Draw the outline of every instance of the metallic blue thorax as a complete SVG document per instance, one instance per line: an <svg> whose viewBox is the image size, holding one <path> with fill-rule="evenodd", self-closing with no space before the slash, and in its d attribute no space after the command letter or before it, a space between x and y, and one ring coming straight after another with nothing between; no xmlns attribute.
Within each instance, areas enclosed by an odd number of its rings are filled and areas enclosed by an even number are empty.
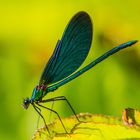
<svg viewBox="0 0 140 140"><path fill-rule="evenodd" d="M46 90L46 86L42 85L39 85L35 87L32 93L31 100L34 101L38 101L42 99L42 98L46 93L45 88Z"/></svg>
<svg viewBox="0 0 140 140"><path fill-rule="evenodd" d="M37 92L36 88L36 86L33 90L32 94L31 99L32 100L34 101L36 96L36 90Z"/></svg>

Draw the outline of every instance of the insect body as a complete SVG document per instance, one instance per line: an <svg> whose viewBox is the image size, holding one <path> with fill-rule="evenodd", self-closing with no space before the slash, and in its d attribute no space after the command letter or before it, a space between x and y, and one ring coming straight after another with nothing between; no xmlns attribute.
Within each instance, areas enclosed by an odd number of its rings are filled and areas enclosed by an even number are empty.
<svg viewBox="0 0 140 140"><path fill-rule="evenodd" d="M59 40L53 53L51 57L45 67L40 79L39 83L34 89L31 98L25 98L23 102L23 105L26 110L28 108L30 104L33 105L34 108L42 118L43 119L47 129L49 133L49 131L44 118L41 113L41 111L39 107L42 107L51 111L55 113L59 118L66 132L68 132L67 131L59 115L56 111L42 105L43 103L55 101L65 100L75 115L78 121L79 121L74 110L68 100L63 96L53 97L55 98L43 99L43 97L49 92L51 92L55 90L59 87L69 82L79 76L99 63L111 55L119 51L120 50L132 45L136 43L138 41L134 40L130 41L122 44L112 49L101 56L80 70L76 72L75 72L81 65L84 61L87 56L91 46L92 40L92 32L93 34L92 23L90 17L86 12L78 12L70 21L65 30L61 40Z"/></svg>

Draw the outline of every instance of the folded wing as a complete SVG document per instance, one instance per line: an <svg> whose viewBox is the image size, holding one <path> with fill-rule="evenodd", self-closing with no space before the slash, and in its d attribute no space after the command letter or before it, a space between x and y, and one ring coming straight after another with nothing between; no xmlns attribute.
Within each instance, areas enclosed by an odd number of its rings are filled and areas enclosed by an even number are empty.
<svg viewBox="0 0 140 140"><path fill-rule="evenodd" d="M43 83L48 85L59 81L65 78L77 70L84 61L88 54L89 50L91 46L92 38L92 24L91 20L89 16L86 12L79 12L71 19L65 30L61 40L59 40L53 53L53 54L50 59L46 65L44 70L40 79L40 83Z"/></svg>

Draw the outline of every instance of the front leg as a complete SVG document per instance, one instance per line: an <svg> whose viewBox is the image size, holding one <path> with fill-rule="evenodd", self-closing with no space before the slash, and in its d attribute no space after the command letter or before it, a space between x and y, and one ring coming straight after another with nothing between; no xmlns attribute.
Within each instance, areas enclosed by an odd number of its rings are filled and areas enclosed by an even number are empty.
<svg viewBox="0 0 140 140"><path fill-rule="evenodd" d="M40 112L40 110L33 102L32 104L33 106L36 111L40 116L43 120L46 128L50 136L50 132L45 120L43 116ZM39 110L38 111L38 109L39 109Z"/></svg>
<svg viewBox="0 0 140 140"><path fill-rule="evenodd" d="M38 103L36 103L37 105L46 109L56 114L58 117L66 133L68 134L68 133L63 123L61 118L58 113L54 110L42 105Z"/></svg>

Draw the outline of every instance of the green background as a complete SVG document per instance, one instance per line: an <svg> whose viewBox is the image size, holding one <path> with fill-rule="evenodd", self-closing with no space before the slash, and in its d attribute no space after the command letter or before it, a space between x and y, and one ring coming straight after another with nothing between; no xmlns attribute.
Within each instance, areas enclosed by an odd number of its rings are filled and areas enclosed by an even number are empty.
<svg viewBox="0 0 140 140"><path fill-rule="evenodd" d="M33 89L37 84L44 66L53 52L56 43L61 37L66 25L72 16L77 12L82 10L88 12L92 19L94 27L94 33L92 45L90 52L85 62L82 67L113 47L129 40L135 39L139 40L140 26L140 0L113 0L115 1L107 0L71 0L63 1L65 0L53 1L44 0L36 1L38 0L28 1L24 0L18 1L15 0L11 1L6 0L4 1L0 1L0 140L26 140L31 139L36 129L38 116L31 106L27 111L22 108L22 104L23 98L31 96ZM77 113L84 112L88 112L96 114L101 114L112 115L121 117L122 110L127 107L140 108L139 97L140 99L140 53L139 42L133 47L122 51L116 54L81 76L50 94L45 97L47 98L61 95L65 95L69 100ZM72 113L63 101L59 103L55 103L54 109L58 111L62 118L73 114ZM47 121L49 117L49 112L43 112ZM53 120L57 116L53 116L48 120ZM40 120L40 126L43 124Z"/></svg>

